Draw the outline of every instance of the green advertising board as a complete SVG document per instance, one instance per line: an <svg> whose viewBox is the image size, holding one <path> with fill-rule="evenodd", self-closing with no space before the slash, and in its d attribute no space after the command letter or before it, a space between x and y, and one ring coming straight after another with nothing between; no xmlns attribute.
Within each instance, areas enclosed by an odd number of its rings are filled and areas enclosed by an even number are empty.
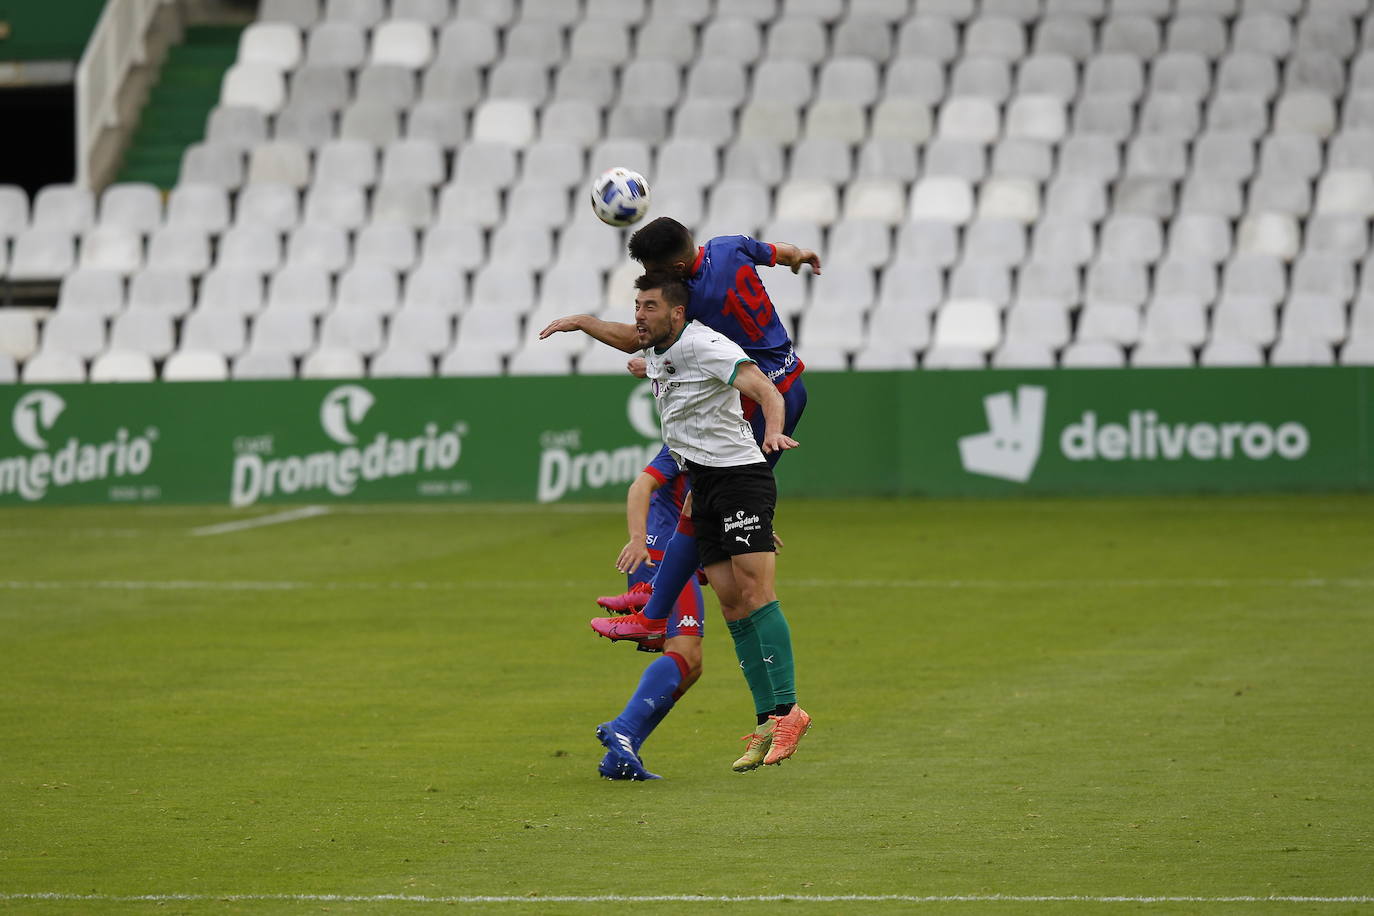
<svg viewBox="0 0 1374 916"><path fill-rule="evenodd" d="M350 500L487 500L520 501L617 500L660 445L649 385L630 377L575 377L0 386L0 504L148 502L252 505ZM1374 372L1355 368L1099 370L861 373L807 373L810 402L797 436L803 446L784 460L778 479L786 495L992 495L1040 493L1369 488L1374 482Z"/></svg>
<svg viewBox="0 0 1374 916"><path fill-rule="evenodd" d="M123 502L221 503L244 507L261 503L446 499L548 501L618 496L661 446L649 385L630 378L571 377L556 379L529 378L259 382L51 386L3 389L0 411L11 420L0 431L0 502L96 503Z"/></svg>

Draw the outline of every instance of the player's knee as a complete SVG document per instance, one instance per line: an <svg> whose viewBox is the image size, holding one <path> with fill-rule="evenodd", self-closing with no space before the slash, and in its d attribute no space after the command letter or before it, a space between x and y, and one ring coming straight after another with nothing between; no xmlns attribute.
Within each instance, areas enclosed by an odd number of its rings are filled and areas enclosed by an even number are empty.
<svg viewBox="0 0 1374 916"><path fill-rule="evenodd" d="M698 637L675 637L665 643L665 651L676 657L682 679L680 689L685 690L699 678L702 672L703 656L701 641Z"/></svg>

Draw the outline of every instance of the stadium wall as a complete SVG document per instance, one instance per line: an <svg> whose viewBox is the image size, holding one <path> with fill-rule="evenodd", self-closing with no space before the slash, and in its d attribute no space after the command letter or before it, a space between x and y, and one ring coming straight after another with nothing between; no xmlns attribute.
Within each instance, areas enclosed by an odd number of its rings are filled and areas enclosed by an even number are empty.
<svg viewBox="0 0 1374 916"><path fill-rule="evenodd" d="M113 384L5 387L0 395L0 504L215 503L238 506L332 501L469 500L529 501L616 500L658 447L656 418L648 385L628 378L579 376L392 380ZM969 496L1064 493L1370 489L1374 481L1374 369L1312 368L930 372L918 373L807 373L810 405L798 435L803 447L786 458L779 476L783 495Z"/></svg>

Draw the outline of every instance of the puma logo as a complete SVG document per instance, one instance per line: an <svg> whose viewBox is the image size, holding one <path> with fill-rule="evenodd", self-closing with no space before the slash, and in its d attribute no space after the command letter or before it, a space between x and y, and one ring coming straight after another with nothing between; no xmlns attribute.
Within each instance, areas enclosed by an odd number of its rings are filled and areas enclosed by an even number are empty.
<svg viewBox="0 0 1374 916"><path fill-rule="evenodd" d="M741 542L748 546L750 545L749 536L740 536L736 535L735 538L736 540Z"/></svg>

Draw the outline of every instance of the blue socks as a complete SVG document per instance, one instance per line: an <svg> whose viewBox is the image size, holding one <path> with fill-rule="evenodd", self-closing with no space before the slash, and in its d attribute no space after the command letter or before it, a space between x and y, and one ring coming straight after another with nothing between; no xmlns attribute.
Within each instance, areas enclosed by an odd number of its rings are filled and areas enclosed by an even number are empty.
<svg viewBox="0 0 1374 916"><path fill-rule="evenodd" d="M653 661L647 666L636 689L624 709L615 721L617 729L630 735L636 750L665 716L676 701L682 678L681 669L677 660L670 654Z"/></svg>
<svg viewBox="0 0 1374 916"><path fill-rule="evenodd" d="M672 536L659 563L653 583L653 594L642 612L646 618L658 620L666 619L671 615L674 604L699 567L696 536L678 529Z"/></svg>

